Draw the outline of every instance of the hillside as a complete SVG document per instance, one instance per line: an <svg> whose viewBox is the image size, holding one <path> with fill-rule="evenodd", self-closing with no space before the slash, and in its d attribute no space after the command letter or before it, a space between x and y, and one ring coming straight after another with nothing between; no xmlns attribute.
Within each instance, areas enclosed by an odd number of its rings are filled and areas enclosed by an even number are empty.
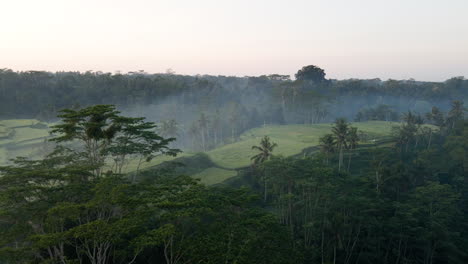
<svg viewBox="0 0 468 264"><path fill-rule="evenodd" d="M9 161L7 160L20 156L31 158L41 158L46 146L45 139L49 138L48 126L34 119L13 119L11 120L0 120L0 166L5 164Z"/></svg>
<svg viewBox="0 0 468 264"><path fill-rule="evenodd" d="M237 142L225 145L215 149L206 152L211 162L207 165L205 170L192 174L192 176L201 179L201 183L212 184L217 184L237 175L237 170L250 165L250 157L254 155L255 151L251 150L252 145L257 145L263 136L268 135L272 141L277 143L278 146L273 153L277 155L290 156L300 154L303 150L318 145L320 137L330 132L333 124L323 124L305 125L298 124L294 125L275 125L252 129L242 134ZM366 141L372 143L390 136L392 128L400 123L395 122L375 121L351 123L361 131L361 135L365 135ZM149 169L160 164L175 159L170 157L162 157L154 159L151 163L144 164L143 168ZM195 153L183 153L182 158L192 157ZM180 161L177 157L175 160ZM128 166L131 168L136 166Z"/></svg>

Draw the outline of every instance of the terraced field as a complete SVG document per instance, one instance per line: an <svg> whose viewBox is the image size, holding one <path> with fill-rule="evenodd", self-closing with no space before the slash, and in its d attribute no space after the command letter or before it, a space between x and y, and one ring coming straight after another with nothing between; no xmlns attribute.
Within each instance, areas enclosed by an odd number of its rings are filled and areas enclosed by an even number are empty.
<svg viewBox="0 0 468 264"><path fill-rule="evenodd" d="M13 120L0 120L0 165L4 165L8 163L9 160L18 156L22 156L32 158L38 158L42 156L41 149L44 145L44 140L50 136L46 124L41 123L37 120L33 119L15 119Z"/></svg>
<svg viewBox="0 0 468 264"><path fill-rule="evenodd" d="M192 174L194 178L199 178L204 184L216 184L237 175L237 170L250 165L250 158L256 152L250 149L254 145L258 145L260 140L263 136L267 135L278 145L273 154L288 156L300 154L304 149L318 145L320 137L330 132L333 124L316 124L314 125L275 125L252 129L242 134L237 142L220 147L206 152L210 161L208 166ZM48 129L37 125L39 121L31 119L24 119L20 120L4 120L0 122L0 165L17 156L24 156L32 158L40 157L44 141L49 136ZM381 139L387 137L391 134L392 127L398 124L394 122L372 121L368 122L351 123L366 135L368 140ZM141 164L140 169L147 169L175 159L175 157L161 156L155 158L150 162ZM124 168L125 172L131 172L137 169L138 161L133 160ZM195 153L185 152L178 155L177 159L194 157ZM1 136L10 133L9 137L1 137Z"/></svg>
<svg viewBox="0 0 468 264"><path fill-rule="evenodd" d="M207 168L201 172L194 174L193 177L201 179L201 183L212 184L217 184L237 175L237 169L245 167L251 163L250 158L256 152L250 149L254 145L258 145L260 140L263 136L268 135L278 146L273 153L277 155L290 156L300 154L304 149L318 145L320 137L331 132L332 124L317 124L313 125L284 125L268 126L252 129L242 134L238 142L220 147L206 152L215 166ZM352 126L357 127L361 132L366 134L369 141L379 140L387 137L391 134L392 128L399 124L395 122L372 121L364 122L352 123ZM156 159L153 164L144 165L147 168L162 163ZM189 157L194 154L186 153L184 157ZM169 158L163 161L171 160Z"/></svg>
<svg viewBox="0 0 468 264"><path fill-rule="evenodd" d="M211 168L206 169L199 173L192 175L192 177L199 179L200 179L200 182L207 185L211 185L220 183L224 181L237 175L237 171L235 170L228 170L215 167L211 167Z"/></svg>
<svg viewBox="0 0 468 264"><path fill-rule="evenodd" d="M278 144L278 146L273 153L288 156L299 154L303 149L319 145L319 138L331 131L332 124L317 124L315 125L292 125L270 126L263 127L250 130L241 135L239 142L223 146L219 148L207 152L213 162L222 167L231 169L248 166L250 163L250 157L254 155L255 151L251 150L251 146L257 145L263 136L268 135L272 141ZM373 139L378 139L387 136L391 134L392 127L398 124L394 122L374 121L369 122L351 123L361 131L367 134L368 138Z"/></svg>

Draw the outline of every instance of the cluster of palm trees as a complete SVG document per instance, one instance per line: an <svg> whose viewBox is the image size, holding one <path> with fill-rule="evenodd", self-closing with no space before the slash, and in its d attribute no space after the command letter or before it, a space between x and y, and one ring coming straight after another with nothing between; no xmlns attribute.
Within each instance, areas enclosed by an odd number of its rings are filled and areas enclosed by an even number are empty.
<svg viewBox="0 0 468 264"><path fill-rule="evenodd" d="M332 128L332 134L327 134L320 138L320 145L322 152L326 154L328 164L329 155L336 152L339 152L339 169L341 169L343 162L344 150L354 150L358 145L359 139L357 127L353 127L343 118L335 120L335 124ZM252 150L258 150L259 152L251 158L253 165L258 165L268 160L272 157L272 153L277 144L271 141L268 136L264 136L261 140L259 146L252 146Z"/></svg>
<svg viewBox="0 0 468 264"><path fill-rule="evenodd" d="M418 148L418 143L422 140L426 140L428 149L431 145L433 130L432 126L422 126L426 122L435 125L442 134L447 135L454 129L456 123L464 119L464 114L466 110L462 101L454 100L451 105L451 109L446 115L437 107L432 107L431 111L425 114L425 120L421 115L412 113L411 110L403 114L402 121L404 121L400 127L395 128L396 146L400 148L400 152L408 152L410 144L414 145L414 149Z"/></svg>
<svg viewBox="0 0 468 264"><path fill-rule="evenodd" d="M343 168L344 152L347 151L351 151L357 148L359 140L358 131L357 127L352 127L344 118L340 118L335 121L331 134L327 134L320 138L320 144L321 150L325 155L325 161L328 166L330 157L334 153L338 153L338 168L339 172ZM253 151L254 149L260 151L255 155L251 157L254 166L258 165L268 160L272 157L272 153L277 144L271 141L268 136L264 136L261 141L259 146L252 146ZM348 171L349 169L352 155L350 153L348 161Z"/></svg>
<svg viewBox="0 0 468 264"><path fill-rule="evenodd" d="M353 127L343 118L340 118L335 121L334 127L333 125L331 134L327 134L320 138L320 144L321 150L325 155L325 161L328 166L330 157L334 153L338 152L338 169L340 172L343 166L344 152L354 150L358 145L359 139L358 132L357 128ZM350 152L348 162L348 171L351 163L351 154Z"/></svg>

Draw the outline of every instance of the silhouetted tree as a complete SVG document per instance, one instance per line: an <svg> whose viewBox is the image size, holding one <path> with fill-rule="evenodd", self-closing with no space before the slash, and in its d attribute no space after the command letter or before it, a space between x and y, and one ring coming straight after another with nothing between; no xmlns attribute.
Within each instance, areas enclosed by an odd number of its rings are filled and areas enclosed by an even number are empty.
<svg viewBox="0 0 468 264"><path fill-rule="evenodd" d="M325 74L324 70L314 65L303 66L295 75L296 79L299 80L305 80L309 81L320 82L325 81Z"/></svg>

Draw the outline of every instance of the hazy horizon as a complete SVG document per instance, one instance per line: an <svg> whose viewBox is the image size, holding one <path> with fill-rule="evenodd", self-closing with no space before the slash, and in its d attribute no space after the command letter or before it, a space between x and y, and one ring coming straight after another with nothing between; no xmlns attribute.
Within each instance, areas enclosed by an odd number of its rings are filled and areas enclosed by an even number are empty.
<svg viewBox="0 0 468 264"><path fill-rule="evenodd" d="M461 0L442 1L438 0L390 1L301 1L162 1L139 0L135 1L68 1L48 0L44 1L20 0L16 1L1 1L0 6L4 12L0 18L0 33L3 39L0 43L0 68L9 68L16 71L36 70L55 71L82 71L124 72L144 70L149 73L161 73L171 68L178 74L194 75L200 74L236 76L254 76L273 73L292 75L304 65L315 64L326 70L327 78L340 79L356 78L407 79L412 78L422 81L442 81L455 76L466 76L468 72L468 34L468 21L463 17L468 8L468 2Z"/></svg>

